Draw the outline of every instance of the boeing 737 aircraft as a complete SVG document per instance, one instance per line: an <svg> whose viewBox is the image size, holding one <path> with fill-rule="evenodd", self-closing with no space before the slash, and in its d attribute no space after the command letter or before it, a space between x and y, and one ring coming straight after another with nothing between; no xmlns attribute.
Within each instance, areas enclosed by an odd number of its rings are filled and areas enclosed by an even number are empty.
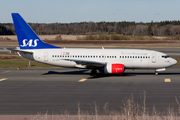
<svg viewBox="0 0 180 120"><path fill-rule="evenodd" d="M123 74L126 68L127 69L154 69L157 76L159 70L160 71L164 71L166 67L170 67L178 63L177 62L176 60L161 52L151 50L131 49L95 49L73 48L63 48L54 46L43 42L30 27L18 13L12 13L12 16L17 36L19 44L19 45L20 46L13 50L17 52L19 56L32 60L51 65L65 67L80 68L87 69L91 69L91 71L90 75L95 76L98 70L105 73L106 74Z"/></svg>

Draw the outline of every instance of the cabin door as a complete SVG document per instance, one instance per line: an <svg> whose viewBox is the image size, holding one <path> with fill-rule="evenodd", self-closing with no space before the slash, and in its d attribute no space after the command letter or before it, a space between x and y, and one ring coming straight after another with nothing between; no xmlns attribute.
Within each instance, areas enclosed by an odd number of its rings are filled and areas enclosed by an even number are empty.
<svg viewBox="0 0 180 120"><path fill-rule="evenodd" d="M46 51L44 54L44 62L48 62L48 53Z"/></svg>
<svg viewBox="0 0 180 120"><path fill-rule="evenodd" d="M152 56L152 63L156 63L156 54L154 53L153 52L151 58Z"/></svg>

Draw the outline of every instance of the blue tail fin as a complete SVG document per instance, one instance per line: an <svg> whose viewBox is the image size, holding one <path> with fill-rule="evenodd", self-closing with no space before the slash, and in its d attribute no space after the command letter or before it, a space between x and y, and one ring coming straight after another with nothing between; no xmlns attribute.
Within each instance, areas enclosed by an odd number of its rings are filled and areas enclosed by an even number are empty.
<svg viewBox="0 0 180 120"><path fill-rule="evenodd" d="M60 48L43 42L36 34L31 28L18 13L12 13L12 16L16 32L19 44L20 49L41 49Z"/></svg>

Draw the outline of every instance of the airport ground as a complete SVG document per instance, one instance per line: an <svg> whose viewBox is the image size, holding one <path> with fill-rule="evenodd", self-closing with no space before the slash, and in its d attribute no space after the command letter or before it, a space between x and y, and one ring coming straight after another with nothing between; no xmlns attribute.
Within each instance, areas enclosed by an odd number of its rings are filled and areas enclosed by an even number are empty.
<svg viewBox="0 0 180 120"><path fill-rule="evenodd" d="M170 105L178 113L178 105L176 102L175 97L180 100L180 78L179 80L180 73L179 71L180 67L172 67L161 73L157 76L154 74L154 70L126 70L124 75L104 75L100 74L96 77L89 77L89 70L82 70L66 68L46 68L24 69L17 70L15 69L0 69L0 111L1 115L34 115L38 113L53 113L60 114L64 112L64 107L68 110L71 115L76 115L78 112L78 102L80 105L80 109L85 112L88 110L89 114L94 113L94 101L99 108L99 114L104 114L103 108L104 104L108 102L108 109L112 111L121 111L121 106L123 106L122 100L128 99L133 95L135 101L141 104L142 102L142 94L144 90L146 93L146 106L147 110L151 112L154 105L158 112L164 113Z"/></svg>

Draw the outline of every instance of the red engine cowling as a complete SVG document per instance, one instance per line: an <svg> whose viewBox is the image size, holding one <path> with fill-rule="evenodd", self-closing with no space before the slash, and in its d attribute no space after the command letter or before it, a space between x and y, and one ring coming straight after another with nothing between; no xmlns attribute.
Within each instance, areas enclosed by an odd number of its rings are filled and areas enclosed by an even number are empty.
<svg viewBox="0 0 180 120"><path fill-rule="evenodd" d="M104 68L105 73L114 74L123 74L124 72L124 65L123 64L115 63L107 63L105 67Z"/></svg>

